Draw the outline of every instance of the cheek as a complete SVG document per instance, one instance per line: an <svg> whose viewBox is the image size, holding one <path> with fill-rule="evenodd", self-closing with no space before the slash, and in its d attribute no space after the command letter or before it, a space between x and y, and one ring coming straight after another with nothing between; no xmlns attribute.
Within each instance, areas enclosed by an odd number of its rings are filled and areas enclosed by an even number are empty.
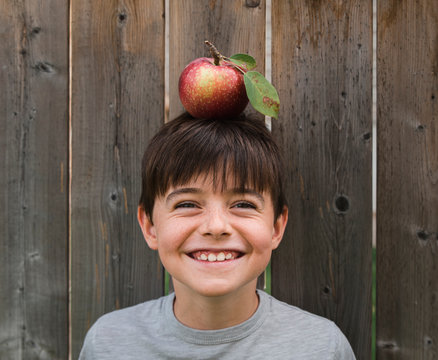
<svg viewBox="0 0 438 360"><path fill-rule="evenodd" d="M168 252L177 247L177 240L176 232L171 229L165 229L160 231L157 231L157 234L158 250L160 254L163 253Z"/></svg>
<svg viewBox="0 0 438 360"><path fill-rule="evenodd" d="M250 242L255 251L260 253L270 251L272 250L272 241L273 227L265 223L256 222L256 223L247 224L242 230L241 232L245 234L245 238Z"/></svg>
<svg viewBox="0 0 438 360"><path fill-rule="evenodd" d="M157 233L158 247L159 253L167 253L176 251L184 242L188 238L192 231L190 227L186 226L180 222L175 221L170 224L165 224L157 228Z"/></svg>

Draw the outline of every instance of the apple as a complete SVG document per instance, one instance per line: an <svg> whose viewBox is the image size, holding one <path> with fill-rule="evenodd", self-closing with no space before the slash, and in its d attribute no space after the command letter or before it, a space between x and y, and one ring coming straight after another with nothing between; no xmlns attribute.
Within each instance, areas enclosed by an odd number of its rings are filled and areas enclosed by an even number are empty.
<svg viewBox="0 0 438 360"><path fill-rule="evenodd" d="M210 58L204 57L196 59L187 65L182 72L179 79L179 97L186 111L196 118L211 119L234 117L238 115L244 110L248 103L248 98L245 87L244 78L244 70L236 67L236 65L226 60L222 56L219 58Z"/></svg>

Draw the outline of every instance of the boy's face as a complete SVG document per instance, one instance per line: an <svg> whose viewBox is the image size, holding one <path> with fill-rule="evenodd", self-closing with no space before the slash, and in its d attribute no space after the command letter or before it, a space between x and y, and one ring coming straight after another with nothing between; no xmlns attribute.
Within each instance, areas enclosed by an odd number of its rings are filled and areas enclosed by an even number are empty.
<svg viewBox="0 0 438 360"><path fill-rule="evenodd" d="M271 251L279 245L287 222L287 208L274 222L274 210L270 193L260 193L250 190L243 193L228 187L222 193L220 183L216 190L212 186L211 177L201 178L179 187L170 188L164 196L157 198L154 206L152 223L140 206L138 214L139 223L149 247L158 251L163 265L172 276L175 283L175 288L184 288L188 291L205 296L220 296L230 294L239 290L247 285L255 287L257 277L264 271L271 257Z"/></svg>

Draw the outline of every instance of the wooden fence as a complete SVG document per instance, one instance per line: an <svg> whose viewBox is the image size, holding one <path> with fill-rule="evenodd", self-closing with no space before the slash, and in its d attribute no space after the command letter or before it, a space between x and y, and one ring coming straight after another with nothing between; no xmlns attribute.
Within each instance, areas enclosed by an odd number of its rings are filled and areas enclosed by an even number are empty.
<svg viewBox="0 0 438 360"><path fill-rule="evenodd" d="M148 250L135 220L140 187L140 160L144 147L165 119L165 20L169 22L169 118L182 112L176 91L178 75L188 62L207 53L202 41L209 39L225 54L248 52L258 60L258 70L264 72L266 20L266 0L170 0L166 9L165 1L139 0L55 0L0 0L0 359L77 359L87 329L101 314L157 297L164 293L164 273L156 253ZM272 82L278 89L282 105L279 120L272 121L272 130L287 158L287 193L291 216L285 238L272 259L272 294L278 298L334 320L348 337L358 359L371 359L372 153L372 0L272 0ZM434 0L378 0L377 75L378 153L377 232L377 359L438 359L438 39L438 2Z"/></svg>

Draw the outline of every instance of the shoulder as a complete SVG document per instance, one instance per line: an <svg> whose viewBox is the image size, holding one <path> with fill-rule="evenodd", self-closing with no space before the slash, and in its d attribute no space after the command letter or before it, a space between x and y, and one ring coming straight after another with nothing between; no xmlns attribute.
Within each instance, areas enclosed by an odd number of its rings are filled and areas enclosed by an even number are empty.
<svg viewBox="0 0 438 360"><path fill-rule="evenodd" d="M267 321L269 331L271 332L273 341L277 341L290 344L294 351L298 351L303 354L324 358L329 354L329 359L346 359L351 360L355 358L347 339L334 322L325 318L303 310L297 307L278 300L265 293L260 294L266 298L268 316Z"/></svg>
<svg viewBox="0 0 438 360"><path fill-rule="evenodd" d="M261 295L266 298L267 306L267 310L269 313L269 317L280 324L293 324L293 327L303 331L310 330L314 331L317 330L327 332L331 332L336 326L333 322L323 317L311 313L289 304L281 301L261 291Z"/></svg>
<svg viewBox="0 0 438 360"><path fill-rule="evenodd" d="M159 319L163 317L164 308L167 301L173 301L167 296L152 300L136 305L108 313L100 317L89 330L86 336L81 353L80 359L94 359L90 354L97 354L116 353L125 346L136 348L139 344L137 339L143 336L151 338L160 333L162 327Z"/></svg>
<svg viewBox="0 0 438 360"><path fill-rule="evenodd" d="M151 317L156 317L162 312L168 297L167 296L152 300L151 300L132 306L118 310L113 311L103 315L96 321L93 327L97 328L110 327L117 323L118 328L122 324L127 323L129 324L144 323L144 319Z"/></svg>

